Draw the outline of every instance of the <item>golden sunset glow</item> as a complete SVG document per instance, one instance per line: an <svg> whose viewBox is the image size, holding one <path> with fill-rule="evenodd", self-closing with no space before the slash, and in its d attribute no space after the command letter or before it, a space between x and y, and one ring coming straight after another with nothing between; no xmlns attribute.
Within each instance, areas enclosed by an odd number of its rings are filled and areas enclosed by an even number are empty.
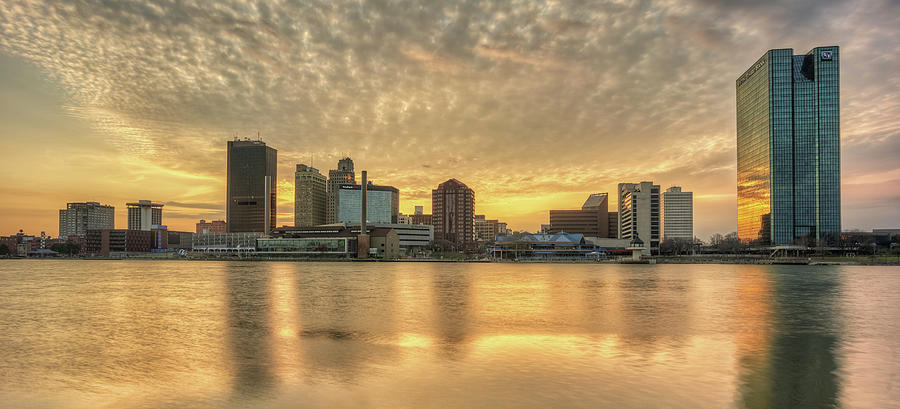
<svg viewBox="0 0 900 409"><path fill-rule="evenodd" d="M432 2L416 6L390 2L258 3L230 0L207 3L146 1L94 3L10 0L0 3L0 157L7 171L0 185L0 233L58 234L58 211L69 202L99 201L116 207L116 227L125 227L126 203L144 199L164 203L163 221L170 229L192 231L198 219L224 219L225 185L225 142L236 135L262 139L278 151L278 225L293 223L293 170L296 163L307 163L325 173L346 155L377 184L393 185L401 191L400 212L411 213L417 204L430 211L431 189L453 177L476 190L476 213L508 222L511 229L534 231L549 220L548 209L576 209L590 193L609 192L614 202L617 183L651 180L664 188L675 184L695 193L695 234L702 237L736 230L735 79L767 49L835 44L843 50L841 97L843 225L844 229L900 226L900 148L900 86L895 79L900 62L896 16L900 11L893 1L801 2L779 7L744 7L731 2L685 0L638 3L493 2Z"/></svg>

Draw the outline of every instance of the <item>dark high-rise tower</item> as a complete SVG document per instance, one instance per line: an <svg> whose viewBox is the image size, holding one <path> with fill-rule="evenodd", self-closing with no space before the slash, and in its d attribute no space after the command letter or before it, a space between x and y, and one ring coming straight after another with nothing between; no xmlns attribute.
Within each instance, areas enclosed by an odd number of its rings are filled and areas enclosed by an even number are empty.
<svg viewBox="0 0 900 409"><path fill-rule="evenodd" d="M832 242L838 239L841 227L839 97L839 48L835 46L816 47L804 55L793 55L793 49L771 49L736 80L737 116L737 161L738 233L741 240L774 245L790 243L797 239L814 239Z"/></svg>
<svg viewBox="0 0 900 409"><path fill-rule="evenodd" d="M268 234L276 226L276 173L277 151L261 141L235 139L227 142L227 184L226 215L228 232L260 232Z"/></svg>
<svg viewBox="0 0 900 409"><path fill-rule="evenodd" d="M434 228L434 240L446 240L453 243L459 247L465 247L475 242L474 217L474 205L475 195L473 190L461 182L455 179L450 179L437 187L432 193L432 217Z"/></svg>

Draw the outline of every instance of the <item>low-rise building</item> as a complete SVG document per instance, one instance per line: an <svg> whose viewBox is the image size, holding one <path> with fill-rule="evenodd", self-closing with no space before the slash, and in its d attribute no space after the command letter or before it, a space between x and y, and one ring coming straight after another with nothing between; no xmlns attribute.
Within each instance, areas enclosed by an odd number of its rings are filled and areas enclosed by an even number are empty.
<svg viewBox="0 0 900 409"><path fill-rule="evenodd" d="M385 223L367 223L367 229L378 228L382 228L395 230L398 235L399 245L401 253L409 254L422 251L430 245L434 238L434 227L430 225L412 225ZM320 226L317 228L329 228L333 229L344 228L348 228L358 234L360 230L360 223L337 223Z"/></svg>
<svg viewBox="0 0 900 409"><path fill-rule="evenodd" d="M631 252L628 248L632 240L626 239L611 238L591 237L585 237L585 240L591 243L598 248L598 251L604 252L608 255L612 256L619 255L623 256L631 254Z"/></svg>
<svg viewBox="0 0 900 409"><path fill-rule="evenodd" d="M505 235L505 223L502 223L502 231L501 228L501 223L496 219L486 219L485 215L475 215L474 221L475 227L476 239L486 242L494 242L498 236Z"/></svg>
<svg viewBox="0 0 900 409"><path fill-rule="evenodd" d="M16 240L15 236L8 236L6 237L0 237L0 246L5 246L7 250L9 256L16 256L17 254L18 241Z"/></svg>
<svg viewBox="0 0 900 409"><path fill-rule="evenodd" d="M608 228L609 233L608 238L618 238L618 212L608 212Z"/></svg>
<svg viewBox="0 0 900 409"><path fill-rule="evenodd" d="M370 240L370 256L387 259L395 259L400 257L401 253L400 243L398 234L395 229L385 228L375 228L369 232Z"/></svg>
<svg viewBox="0 0 900 409"><path fill-rule="evenodd" d="M226 253L233 253L256 252L257 239L265 235L259 232L236 232L234 233L218 233L196 234L192 235L192 251L197 252Z"/></svg>
<svg viewBox="0 0 900 409"><path fill-rule="evenodd" d="M498 237L492 250L492 257L496 259L593 259L600 258L606 256L594 245L585 239L582 234L567 234L563 233L549 234L535 234L525 233Z"/></svg>
<svg viewBox="0 0 900 409"><path fill-rule="evenodd" d="M25 234L21 228L17 234L0 238L0 244L5 244L11 257L20 256L25 257L28 252L34 249L40 248L39 242L38 238L33 235Z"/></svg>
<svg viewBox="0 0 900 409"><path fill-rule="evenodd" d="M433 225L433 219L431 214L413 214L410 219L411 223L415 225Z"/></svg>
<svg viewBox="0 0 900 409"><path fill-rule="evenodd" d="M152 247L154 231L119 229L103 229L101 230L88 230L85 236L84 247L84 255L92 257L121 257L139 253L149 253Z"/></svg>
<svg viewBox="0 0 900 409"><path fill-rule="evenodd" d="M358 237L361 231L359 224L353 226L338 223L313 227L283 227L274 229L272 238L258 238L257 243L257 254L269 256L318 256L355 258L358 253ZM396 229L367 225L367 233L369 237L369 255L376 258L393 259L399 257L401 253L400 239Z"/></svg>
<svg viewBox="0 0 900 409"><path fill-rule="evenodd" d="M497 235L499 236L503 236L508 235L512 233L508 226L506 222L498 222L497 225Z"/></svg>
<svg viewBox="0 0 900 409"><path fill-rule="evenodd" d="M202 219L201 219L199 223L196 223L196 234L223 233L227 233L227 223L223 220L216 220L208 222Z"/></svg>
<svg viewBox="0 0 900 409"><path fill-rule="evenodd" d="M166 253L168 250L168 231L167 226L163 225L153 225L151 228L151 245L150 252L157 253Z"/></svg>
<svg viewBox="0 0 900 409"><path fill-rule="evenodd" d="M579 233L591 237L616 237L617 231L610 231L611 224L608 209L608 193L596 193L590 195L582 205L581 209L575 210L549 210L549 216L550 224L548 230L549 233Z"/></svg>
<svg viewBox="0 0 900 409"><path fill-rule="evenodd" d="M257 238L257 254L272 256L313 256L350 257L355 254L355 236L326 233L313 235L309 237L285 237Z"/></svg>
<svg viewBox="0 0 900 409"><path fill-rule="evenodd" d="M192 250L194 233L190 232L174 231L168 231L167 240L167 249L170 251L181 250L185 250L189 251Z"/></svg>

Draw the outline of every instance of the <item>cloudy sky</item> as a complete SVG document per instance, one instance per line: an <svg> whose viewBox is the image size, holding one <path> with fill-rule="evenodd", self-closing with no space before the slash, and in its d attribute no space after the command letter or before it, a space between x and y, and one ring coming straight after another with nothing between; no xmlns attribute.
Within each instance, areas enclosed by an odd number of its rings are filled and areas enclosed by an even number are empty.
<svg viewBox="0 0 900 409"><path fill-rule="evenodd" d="M58 209L73 201L99 201L117 206L117 226L125 226L125 201L148 199L165 203L164 220L171 228L192 230L196 220L224 218L225 141L234 136L260 136L279 151L279 224L292 224L293 166L308 162L325 172L347 154L377 182L401 189L401 211L410 212L415 204L430 208L430 190L453 176L476 190L476 212L508 221L513 229L534 230L548 221L548 208L578 208L590 192L614 192L617 182L655 181L665 188L676 184L695 193L695 233L702 237L736 230L734 80L769 48L793 48L798 54L820 45L841 45L843 228L900 227L900 2L883 0L774 2L741 0L597 1L258 1L0 1L0 157L4 171L0 183L0 233L58 231Z"/></svg>

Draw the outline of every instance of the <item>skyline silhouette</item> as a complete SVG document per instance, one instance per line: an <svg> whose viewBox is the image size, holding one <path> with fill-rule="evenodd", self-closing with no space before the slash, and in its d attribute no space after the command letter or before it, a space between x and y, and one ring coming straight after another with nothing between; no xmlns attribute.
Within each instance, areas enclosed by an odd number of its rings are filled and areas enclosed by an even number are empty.
<svg viewBox="0 0 900 409"><path fill-rule="evenodd" d="M446 179L457 178L476 190L476 212L507 221L511 229L534 231L547 222L549 209L577 208L589 193L615 192L616 183L650 180L666 188L675 184L695 193L695 234L701 238L736 230L735 79L765 51L774 48L806 49L829 43L842 49L841 86L842 228L863 229L900 226L900 128L900 83L893 80L900 62L896 3L876 1L743 4L700 0L660 4L616 5L506 4L484 1L414 5L342 3L271 6L225 1L212 8L139 2L100 5L4 2L0 7L0 115L5 145L0 156L12 172L0 184L0 233L56 231L58 212L67 202L98 201L116 206L116 226L125 226L125 203L146 198L165 203L164 225L189 232L199 219L224 219L226 141L234 136L257 136L278 150L278 226L293 223L293 167L302 162L326 172L347 154L377 182L400 188L400 212L412 214L415 204L430 209L431 190Z"/></svg>

